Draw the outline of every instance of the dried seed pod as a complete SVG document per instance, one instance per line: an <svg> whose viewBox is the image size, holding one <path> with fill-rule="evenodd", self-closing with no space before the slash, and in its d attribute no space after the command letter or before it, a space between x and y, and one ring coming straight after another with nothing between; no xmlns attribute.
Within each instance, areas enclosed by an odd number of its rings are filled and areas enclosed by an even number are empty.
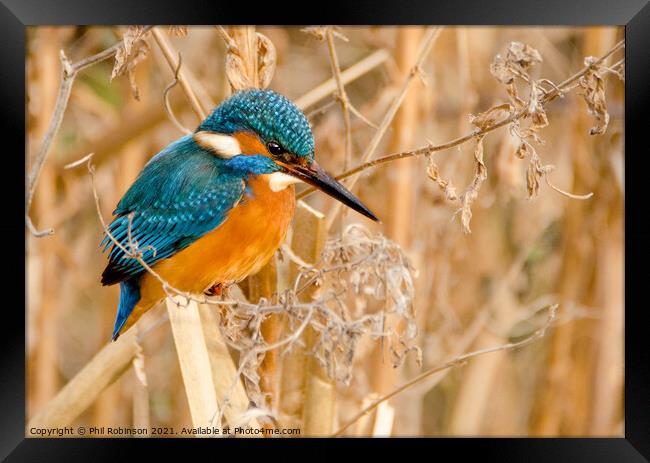
<svg viewBox="0 0 650 463"><path fill-rule="evenodd" d="M274 75L277 59L277 55L275 47L269 38L258 32L257 35L258 74L260 87L266 89L269 85Z"/></svg>
<svg viewBox="0 0 650 463"><path fill-rule="evenodd" d="M230 84L234 91L242 90L244 89L254 87L248 76L244 62L237 49L229 49L226 56L225 71Z"/></svg>

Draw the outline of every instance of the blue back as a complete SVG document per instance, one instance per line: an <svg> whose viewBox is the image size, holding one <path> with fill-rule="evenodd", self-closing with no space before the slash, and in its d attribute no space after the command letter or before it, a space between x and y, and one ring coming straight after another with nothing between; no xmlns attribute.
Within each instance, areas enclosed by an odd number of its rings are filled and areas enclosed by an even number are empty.
<svg viewBox="0 0 650 463"><path fill-rule="evenodd" d="M142 258L149 266L180 251L205 234L219 226L225 219L228 213L242 197L246 189L246 182L251 174L270 173L279 168L266 156L236 156L227 160L218 158L195 143L189 134L169 145L149 161L134 183L119 202L114 212L117 216L109 226L109 230L115 239L128 249L129 245L129 215L133 214L131 226L131 239L142 253ZM102 284L109 285L139 275L145 270L137 260L129 257L117 246L112 246L109 263L102 276ZM107 235L101 243L104 251L115 244Z"/></svg>

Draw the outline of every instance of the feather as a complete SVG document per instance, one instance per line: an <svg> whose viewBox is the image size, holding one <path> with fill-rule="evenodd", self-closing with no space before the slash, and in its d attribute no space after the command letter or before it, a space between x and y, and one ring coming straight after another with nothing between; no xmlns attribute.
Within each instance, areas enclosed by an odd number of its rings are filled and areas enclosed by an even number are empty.
<svg viewBox="0 0 650 463"><path fill-rule="evenodd" d="M117 216L109 226L109 231L125 248L129 249L129 215L133 214L130 234L142 254L142 259L150 266L188 246L203 235L219 226L225 219L228 213L240 200L244 190L248 172L240 167L241 162L230 165L196 144L189 135L171 144L149 162L118 204L113 214ZM110 285L141 274L145 270L140 263L127 255L106 236L100 245L104 251L110 249L108 265L102 275L102 284Z"/></svg>

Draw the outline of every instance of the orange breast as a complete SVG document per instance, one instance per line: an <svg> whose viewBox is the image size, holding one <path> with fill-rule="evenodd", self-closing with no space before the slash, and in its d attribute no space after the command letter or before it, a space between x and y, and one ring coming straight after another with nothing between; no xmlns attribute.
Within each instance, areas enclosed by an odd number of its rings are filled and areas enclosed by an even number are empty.
<svg viewBox="0 0 650 463"><path fill-rule="evenodd" d="M155 265L154 269L172 285L184 291L195 293L201 293L217 283L229 283L236 282L257 271L268 261L283 241L294 213L295 205L295 196L292 186L276 193L271 191L265 176L260 176L249 183L253 193L253 197L246 196L228 215L224 223L175 255ZM143 281L143 293L148 282Z"/></svg>

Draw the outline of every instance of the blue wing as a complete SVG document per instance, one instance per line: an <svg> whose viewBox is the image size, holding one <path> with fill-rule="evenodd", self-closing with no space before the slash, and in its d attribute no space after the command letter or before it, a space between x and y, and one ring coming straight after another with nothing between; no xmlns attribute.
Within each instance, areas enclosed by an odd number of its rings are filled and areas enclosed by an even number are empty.
<svg viewBox="0 0 650 463"><path fill-rule="evenodd" d="M229 168L225 161L216 157L196 144L189 135L171 144L149 161L137 179L119 202L114 213L116 217L108 227L111 235L127 249L129 249L129 223L130 219L131 239L142 253L143 260L150 266L163 259L170 257L222 223L231 209L239 202L245 190L245 175L239 170ZM109 285L140 275L145 269L137 260L130 257L106 235L101 245L104 251L110 248L109 262L102 276L102 284Z"/></svg>

